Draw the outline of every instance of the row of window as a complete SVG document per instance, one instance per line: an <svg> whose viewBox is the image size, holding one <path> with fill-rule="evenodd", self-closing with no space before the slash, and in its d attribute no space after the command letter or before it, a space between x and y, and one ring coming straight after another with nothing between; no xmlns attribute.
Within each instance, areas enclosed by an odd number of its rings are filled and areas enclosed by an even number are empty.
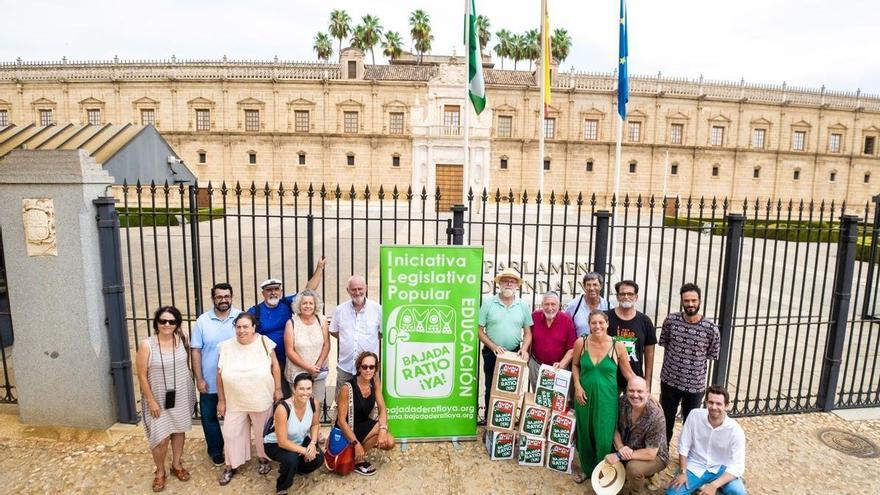
<svg viewBox="0 0 880 495"><path fill-rule="evenodd" d="M509 170L509 159L506 157L501 157L499 163L499 169L504 170ZM628 165L628 171L631 175L637 173L638 162L632 160ZM679 171L679 163L672 163L670 166L670 175L677 176ZM584 172L594 172L594 163L591 159L585 163ZM711 169L711 175L714 177L720 177L720 165L714 164ZM757 179L760 178L761 167L753 167L753 178ZM837 177L837 170L832 170L829 174L829 182L835 182ZM543 162L543 169L548 172L551 168L551 160L545 159ZM863 183L870 183L871 172L866 172L863 177ZM793 172L793 180L800 180L800 170L796 168Z"/></svg>
<svg viewBox="0 0 880 495"><path fill-rule="evenodd" d="M497 121L497 137L512 138L513 117L508 115L499 115ZM725 145L726 126L715 125L711 127L709 141L710 146L720 147ZM584 139L588 141L597 141L599 137L599 119L586 119L584 123ZM627 141L637 143L642 141L642 121L627 121ZM684 123L671 123L669 130L669 144L680 145L684 143ZM756 149L765 149L768 128L753 128L752 133L751 148ZM795 130L792 134L791 149L795 151L806 151L807 130ZM829 136L827 149L829 153L842 153L842 146L843 134L838 132L832 132ZM556 118L549 117L544 119L544 139L555 139ZM875 155L877 136L865 136L862 151L864 155Z"/></svg>
<svg viewBox="0 0 880 495"><path fill-rule="evenodd" d="M443 115L443 126L449 129L458 129L460 125L460 107L456 105L445 105ZM310 111L297 109L294 113L294 132L305 133L310 132ZM260 110L247 108L244 112L245 122L245 131L258 132L261 128ZM359 111L344 111L343 116L343 133L359 133ZM196 131L209 131L211 127L210 109L195 109ZM497 122L497 137L512 137L513 116L499 115ZM392 111L389 115L389 134L404 134L404 113ZM750 146L754 149L766 149L768 128L753 128ZM726 126L711 126L709 142L710 146L720 147L725 145ZM642 121L627 121L627 141L637 143L642 141ZM683 145L684 131L684 123L671 123L669 131L669 143L675 145ZM792 134L791 149L795 151L806 151L807 130L795 130ZM843 134L839 132L829 133L827 149L828 153L842 153ZM599 121L595 119L586 119L584 140L593 141L598 140ZM861 150L864 155L874 155L876 151L877 136L865 136ZM550 116L544 120L544 135L546 139L555 139L556 119ZM155 109L140 109L141 125L155 125L156 119ZM86 109L87 120L90 125L102 125L101 109ZM54 124L52 109L39 109L40 126L46 126ZM8 110L0 110L0 126L9 125Z"/></svg>
<svg viewBox="0 0 880 495"><path fill-rule="evenodd" d="M248 164L254 165L257 164L257 153L253 151L249 151L247 154L248 160ZM198 164L206 164L208 159L207 152L199 151L198 154ZM306 165L306 152L299 152L297 155L297 161L298 165ZM349 166L355 166L355 153L348 153L346 156L346 164ZM391 158L391 165L394 167L400 167L400 155L395 153Z"/></svg>

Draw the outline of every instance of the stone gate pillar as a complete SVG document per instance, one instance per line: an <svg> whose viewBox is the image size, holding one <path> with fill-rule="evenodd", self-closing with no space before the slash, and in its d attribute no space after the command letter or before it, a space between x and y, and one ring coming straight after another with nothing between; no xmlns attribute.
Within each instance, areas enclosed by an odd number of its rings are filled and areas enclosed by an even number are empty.
<svg viewBox="0 0 880 495"><path fill-rule="evenodd" d="M21 419L23 423L104 429L115 423L115 407L112 388L103 296L96 210L91 200L103 195L114 180L84 151L73 150L63 151L15 150L0 161L0 227L3 233L11 311L16 333L12 359Z"/></svg>

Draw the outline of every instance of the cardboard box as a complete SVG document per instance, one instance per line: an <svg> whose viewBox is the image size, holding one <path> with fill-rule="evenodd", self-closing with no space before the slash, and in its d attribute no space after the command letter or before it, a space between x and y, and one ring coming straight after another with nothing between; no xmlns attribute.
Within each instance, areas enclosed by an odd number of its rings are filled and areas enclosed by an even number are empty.
<svg viewBox="0 0 880 495"><path fill-rule="evenodd" d="M576 420L572 411L560 412L551 412L547 432L548 430L547 438L549 441L560 445L569 446L573 445L575 426Z"/></svg>
<svg viewBox="0 0 880 495"><path fill-rule="evenodd" d="M553 471L567 474L571 474L572 470L572 464L575 451L574 447L570 446L561 445L550 442L547 447L545 467Z"/></svg>
<svg viewBox="0 0 880 495"><path fill-rule="evenodd" d="M534 398L534 394L528 394L525 399L525 402L521 409L520 423L519 430L520 435L524 435L542 439L546 438L547 431L547 427L550 417L550 409L536 404Z"/></svg>
<svg viewBox="0 0 880 495"><path fill-rule="evenodd" d="M491 460L509 460L514 459L515 455L516 439L516 434L511 432L505 432L487 431L485 437L485 446L489 455Z"/></svg>
<svg viewBox="0 0 880 495"><path fill-rule="evenodd" d="M568 398L566 394L561 393L545 387L537 387L534 395L536 404L554 411L565 411L567 407Z"/></svg>
<svg viewBox="0 0 880 495"><path fill-rule="evenodd" d="M511 397L519 396L523 394L526 388L528 367L527 362L523 360L515 353L507 351L500 355L496 356L496 363L493 376L492 387L490 391L490 395L499 395Z"/></svg>
<svg viewBox="0 0 880 495"><path fill-rule="evenodd" d="M561 369L555 369L549 365L544 364L540 366L536 383L537 387L536 392L536 402L541 405L550 408L555 411L565 411L567 408L568 399L572 385L572 375L570 371Z"/></svg>
<svg viewBox="0 0 880 495"><path fill-rule="evenodd" d="M487 411L487 430L505 432L515 432L517 413L520 399L501 396L490 396L490 400L489 407Z"/></svg>
<svg viewBox="0 0 880 495"><path fill-rule="evenodd" d="M529 437L520 435L518 445L518 464L526 466L543 466L546 440Z"/></svg>

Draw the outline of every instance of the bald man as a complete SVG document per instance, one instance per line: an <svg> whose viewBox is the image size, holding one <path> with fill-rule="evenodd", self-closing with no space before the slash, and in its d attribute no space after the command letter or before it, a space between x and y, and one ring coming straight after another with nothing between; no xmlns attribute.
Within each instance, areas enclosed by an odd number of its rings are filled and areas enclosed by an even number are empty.
<svg viewBox="0 0 880 495"><path fill-rule="evenodd" d="M665 431L665 421L662 408L650 398L645 380L637 375L628 381L625 395L619 399L618 427L613 440L616 451L607 455L605 461L612 465L622 461L626 467L626 482L621 494L648 494L646 481L650 476L663 470L668 462L668 450Z"/></svg>
<svg viewBox="0 0 880 495"><path fill-rule="evenodd" d="M380 345L382 314L381 305L366 298L367 288L365 279L359 275L353 275L348 281L346 290L351 299L338 305L334 311L329 331L332 336L338 339L338 358L336 388L337 392L341 386L356 375L355 362L358 355L365 351L370 351L380 355Z"/></svg>

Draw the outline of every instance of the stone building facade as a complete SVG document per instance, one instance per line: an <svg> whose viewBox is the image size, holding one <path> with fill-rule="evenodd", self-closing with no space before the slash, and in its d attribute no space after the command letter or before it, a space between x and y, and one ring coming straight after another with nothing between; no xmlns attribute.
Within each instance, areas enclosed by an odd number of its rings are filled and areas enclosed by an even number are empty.
<svg viewBox="0 0 880 495"><path fill-rule="evenodd" d="M552 99L544 125L546 144L543 160L539 160L540 104L535 72L486 69L488 108L479 116L471 114L469 171L463 172L464 67L459 57L422 64L365 65L361 51L344 49L337 64L273 62L185 61L0 63L0 126L57 123L130 123L155 125L197 175L201 184L220 182L265 185L324 184L362 190L364 186L434 191L439 187L445 199L456 200L465 176L474 191L536 191L539 167L544 168L545 190L595 193L604 202L613 190L617 116L615 75L567 73L553 68ZM834 200L863 205L878 189L880 157L880 97L812 89L659 77L632 77L621 164L621 192L635 195Z"/></svg>

